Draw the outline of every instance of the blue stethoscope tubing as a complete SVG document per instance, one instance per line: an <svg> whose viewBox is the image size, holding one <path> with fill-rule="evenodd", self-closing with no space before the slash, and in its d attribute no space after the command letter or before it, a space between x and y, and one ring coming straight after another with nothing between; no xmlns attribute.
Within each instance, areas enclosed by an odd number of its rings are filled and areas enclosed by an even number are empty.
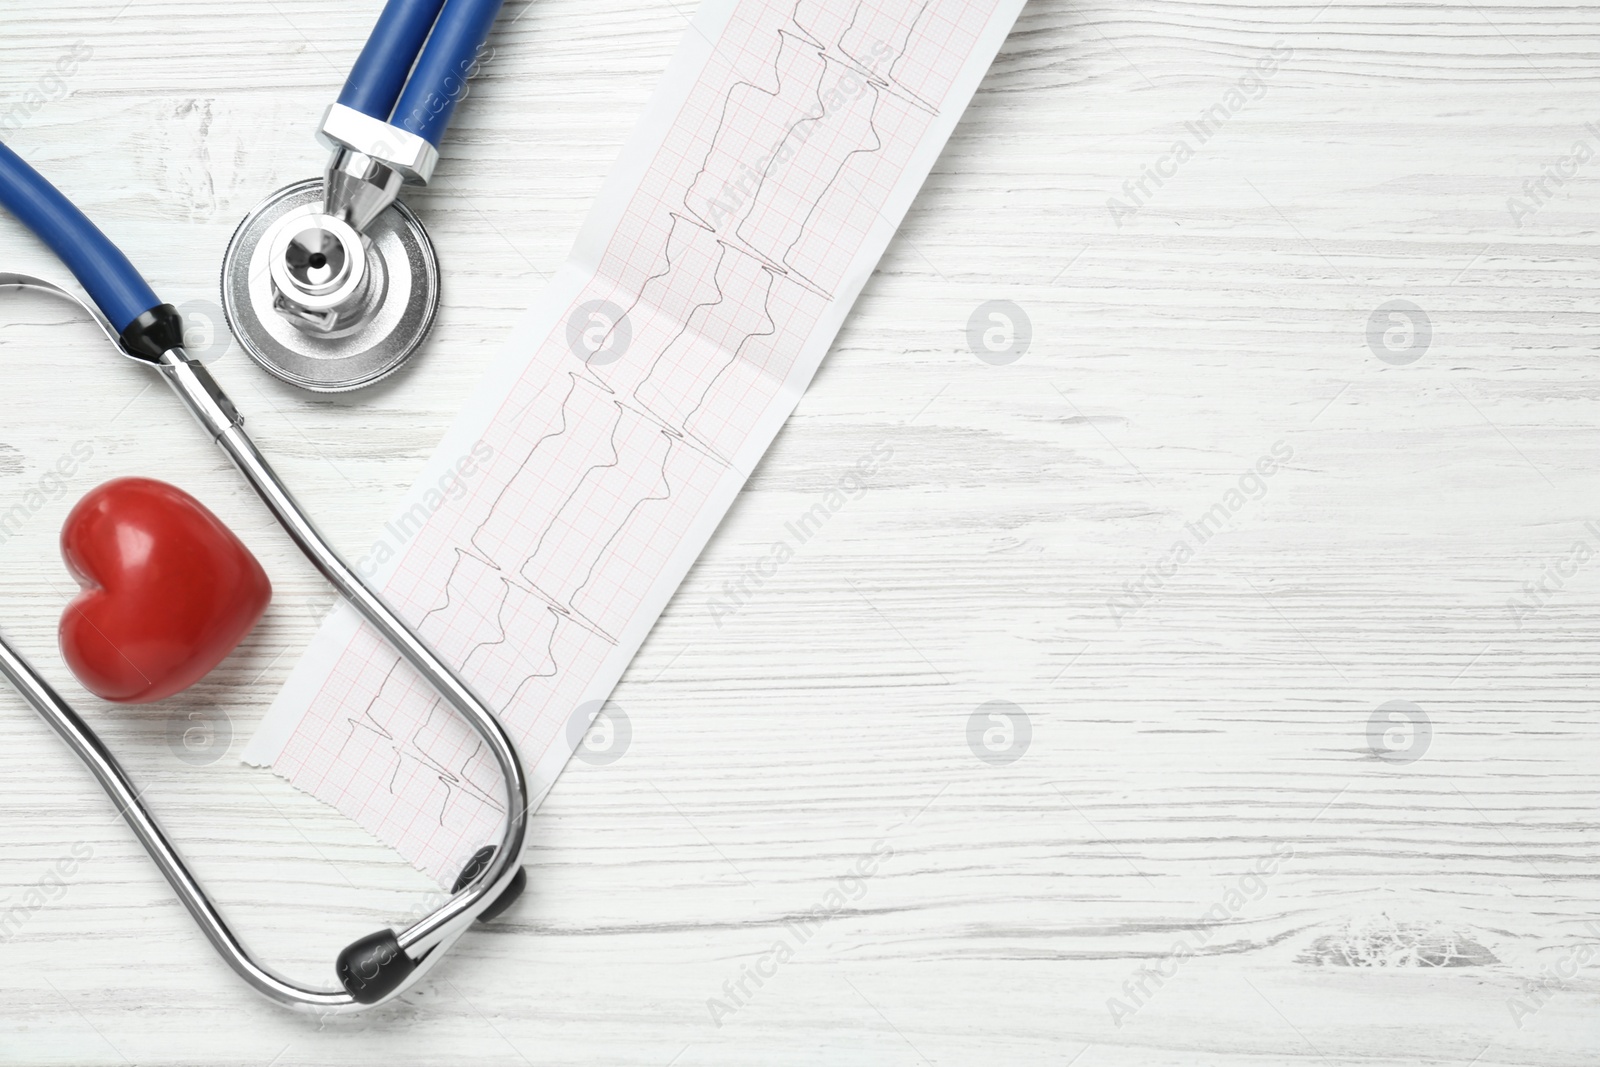
<svg viewBox="0 0 1600 1067"><path fill-rule="evenodd" d="M465 89L469 72L477 61L504 0L389 0L368 42L355 63L337 102L421 137L438 148Z"/></svg>
<svg viewBox="0 0 1600 1067"><path fill-rule="evenodd" d="M501 773L505 788L505 821L498 844L479 849L461 873L448 900L402 930L386 929L351 943L334 963L342 990L298 985L255 959L222 916L146 806L120 765L83 718L0 633L0 673L88 765L221 957L251 986L283 1006L320 1013L358 1010L391 1000L416 982L474 922L490 920L521 893L530 792L515 745L493 711L336 553L246 434L238 410L209 373L183 350L181 316L161 301L131 261L91 220L35 169L0 142L0 204L40 238L76 276L124 354L155 369L233 462L298 547L359 613L478 734ZM377 112L436 144L464 90L465 82L501 6L500 0L390 0L341 97L375 118ZM0 275L0 287L32 286L82 301L54 284L19 275Z"/></svg>
<svg viewBox="0 0 1600 1067"><path fill-rule="evenodd" d="M439 145L465 89L467 76L486 41L504 0L389 0L342 89L338 102ZM154 292L122 251L59 191L5 145L0 142L0 203L39 237L62 260L120 335L139 317L161 305Z"/></svg>
<svg viewBox="0 0 1600 1067"><path fill-rule="evenodd" d="M53 185L6 146L0 142L0 205L28 227L62 260L120 335L141 315L158 307L161 301L124 253L92 222Z"/></svg>

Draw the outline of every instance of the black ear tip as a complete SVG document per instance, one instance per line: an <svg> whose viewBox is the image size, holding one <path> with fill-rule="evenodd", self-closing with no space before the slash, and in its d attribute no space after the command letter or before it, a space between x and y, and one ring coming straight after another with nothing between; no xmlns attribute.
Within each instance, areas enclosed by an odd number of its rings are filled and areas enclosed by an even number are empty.
<svg viewBox="0 0 1600 1067"><path fill-rule="evenodd" d="M416 964L402 949L393 929L385 929L356 941L340 952L335 969L343 987L358 1003L369 1004L378 1002L398 988L415 968Z"/></svg>
<svg viewBox="0 0 1600 1067"><path fill-rule="evenodd" d="M499 916L522 894L526 887L526 868L519 868L517 874L497 899L478 915L477 922L488 922ZM460 892L479 876L488 865L495 852L495 846L485 846L476 852L464 867L453 888L452 893Z"/></svg>

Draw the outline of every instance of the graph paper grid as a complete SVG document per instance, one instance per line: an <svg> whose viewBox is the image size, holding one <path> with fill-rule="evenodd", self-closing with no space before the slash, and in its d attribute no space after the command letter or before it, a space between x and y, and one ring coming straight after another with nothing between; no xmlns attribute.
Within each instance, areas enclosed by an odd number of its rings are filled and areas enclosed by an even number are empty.
<svg viewBox="0 0 1600 1067"><path fill-rule="evenodd" d="M1022 0L831 1L707 0L562 270L518 329L385 534L393 553L377 570L387 601L501 714L542 799L653 623L808 383L1020 9ZM498 772L477 736L346 606L332 614L244 755L344 811L442 883L450 883L474 850L496 839L504 808Z"/></svg>

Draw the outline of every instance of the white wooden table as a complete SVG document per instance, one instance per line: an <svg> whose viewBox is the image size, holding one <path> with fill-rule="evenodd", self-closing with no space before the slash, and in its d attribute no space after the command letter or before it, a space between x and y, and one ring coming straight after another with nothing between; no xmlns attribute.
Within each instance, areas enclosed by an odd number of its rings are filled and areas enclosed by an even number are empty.
<svg viewBox="0 0 1600 1067"><path fill-rule="evenodd" d="M1446 5L1033 0L812 389L615 694L632 730L620 759L574 762L533 824L528 895L392 1010L318 1024L263 1003L224 969L80 765L12 694L0 698L0 910L44 898L0 943L0 1059L25 1064L1358 1064L1593 1064L1600 1024L1600 794L1593 664L1600 621L1600 389L1595 245L1600 224L1600 7L1486 0ZM165 393L60 304L7 294L0 309L0 512L24 503L28 519L0 545L2 624L99 724L223 905L270 962L321 977L339 946L415 907L428 883L355 826L265 771L178 760L168 738L194 711L226 706L235 755L333 598ZM512 0L432 187L416 197L449 273L438 333L408 373L353 399L313 399L276 384L233 348L216 367L289 479L346 549L368 545L516 317L556 266L683 29L690 2ZM165 298L203 311L231 228L264 193L321 168L311 133L379 7L298 0L6 0L0 7L0 137L48 173L132 252ZM267 621L210 680L165 706L115 710L84 697L54 652L54 621L73 588L53 546L63 516L85 490L123 473L161 476L198 494L257 549L278 590ZM707 604L878 441L894 450L881 476L719 628ZM968 345L968 317L989 300L1014 301L1032 325L1028 350L1010 364ZM15 223L0 218L0 267L59 271ZM45 475L79 441L93 454L62 486Z"/></svg>

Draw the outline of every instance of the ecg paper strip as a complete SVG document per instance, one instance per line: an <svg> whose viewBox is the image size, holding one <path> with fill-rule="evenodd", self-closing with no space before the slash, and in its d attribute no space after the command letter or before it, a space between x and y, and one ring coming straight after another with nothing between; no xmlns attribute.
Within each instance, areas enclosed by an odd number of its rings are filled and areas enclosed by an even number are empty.
<svg viewBox="0 0 1600 1067"><path fill-rule="evenodd" d="M581 231L571 256L508 342L380 541L393 553L376 571L386 598L500 714L519 745L536 799L543 797L751 471L799 399L1022 7L1023 0L835 0L706 0ZM498 772L476 736L345 604L331 614L244 754L348 814L444 885L452 882L473 851L496 838L504 810Z"/></svg>

